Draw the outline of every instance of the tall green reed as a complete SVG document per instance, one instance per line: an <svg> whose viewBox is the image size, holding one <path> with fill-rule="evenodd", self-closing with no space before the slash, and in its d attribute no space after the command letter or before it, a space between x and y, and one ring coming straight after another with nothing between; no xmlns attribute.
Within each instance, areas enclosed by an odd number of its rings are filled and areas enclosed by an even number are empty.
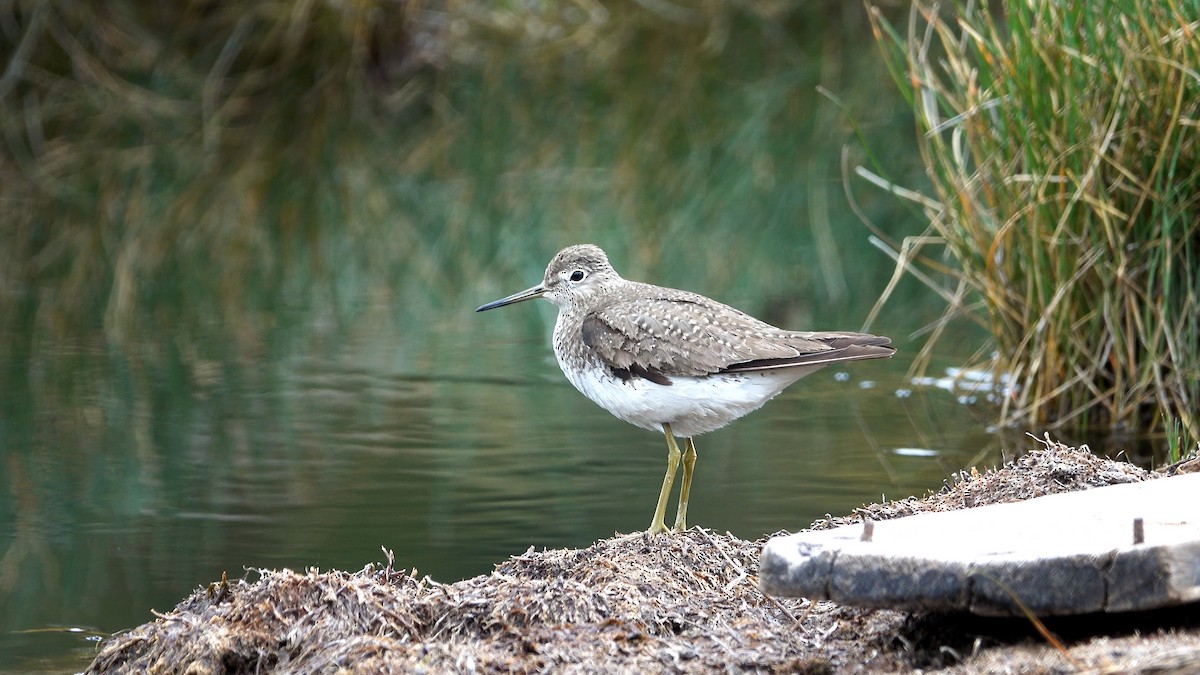
<svg viewBox="0 0 1200 675"><path fill-rule="evenodd" d="M938 4L916 0L906 34L873 11L873 27L894 78L916 115L921 156L933 186L931 195L917 199L929 221L928 235L944 246L953 263L914 245L911 266L949 272L951 280L981 298L986 322L994 338L996 372L1011 379L1001 413L1005 421L1132 431L1154 430L1165 416L1179 419L1194 437L1200 423L1195 409L1200 400L1200 70L1200 2L1120 0L1100 3L1026 2Z"/></svg>

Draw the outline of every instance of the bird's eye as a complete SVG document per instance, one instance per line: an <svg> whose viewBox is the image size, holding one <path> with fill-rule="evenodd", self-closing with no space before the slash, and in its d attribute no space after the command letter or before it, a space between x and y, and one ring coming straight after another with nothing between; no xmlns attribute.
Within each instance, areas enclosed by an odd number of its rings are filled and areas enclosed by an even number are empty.
<svg viewBox="0 0 1200 675"><path fill-rule="evenodd" d="M578 282L583 280L586 275L583 270L576 270L571 273L569 279L573 282Z"/></svg>

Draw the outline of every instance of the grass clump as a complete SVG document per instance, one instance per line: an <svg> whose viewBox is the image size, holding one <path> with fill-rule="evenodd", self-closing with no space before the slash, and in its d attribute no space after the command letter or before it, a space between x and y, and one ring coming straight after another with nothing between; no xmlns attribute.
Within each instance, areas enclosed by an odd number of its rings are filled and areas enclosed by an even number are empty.
<svg viewBox="0 0 1200 675"><path fill-rule="evenodd" d="M1120 0L1105 3L1007 2L954 4L944 12L934 2L916 1L906 35L873 11L873 26L895 80L912 106L920 133L919 145L933 194L916 197L931 226L921 241L943 243L954 264L916 253L905 264L945 273L960 289L977 295L995 342L995 370L1011 379L1001 412L1005 422L1140 432L1157 431L1164 414L1197 433L1196 403L1200 395L1200 127L1200 2Z"/></svg>

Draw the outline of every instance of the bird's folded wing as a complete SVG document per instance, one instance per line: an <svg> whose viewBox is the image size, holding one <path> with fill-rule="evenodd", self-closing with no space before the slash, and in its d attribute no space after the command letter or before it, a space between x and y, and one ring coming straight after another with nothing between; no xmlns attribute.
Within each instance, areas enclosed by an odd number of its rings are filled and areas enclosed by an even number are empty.
<svg viewBox="0 0 1200 675"><path fill-rule="evenodd" d="M760 364L802 358L807 355L833 351L833 347L812 335L781 330L734 309L714 303L710 305L698 297L694 300L675 298L648 298L622 301L591 312L582 323L582 341L610 368L626 371L645 371L653 374L699 376L722 372L738 364L753 363ZM760 369L760 365L746 369Z"/></svg>

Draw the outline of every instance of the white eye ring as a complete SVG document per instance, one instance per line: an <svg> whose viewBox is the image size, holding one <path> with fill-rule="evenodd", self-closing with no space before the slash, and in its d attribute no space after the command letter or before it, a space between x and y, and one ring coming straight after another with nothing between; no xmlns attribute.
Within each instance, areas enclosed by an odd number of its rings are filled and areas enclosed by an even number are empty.
<svg viewBox="0 0 1200 675"><path fill-rule="evenodd" d="M583 280L586 276L586 271L579 269L575 269L577 270L572 271L568 278L572 282L578 282Z"/></svg>

